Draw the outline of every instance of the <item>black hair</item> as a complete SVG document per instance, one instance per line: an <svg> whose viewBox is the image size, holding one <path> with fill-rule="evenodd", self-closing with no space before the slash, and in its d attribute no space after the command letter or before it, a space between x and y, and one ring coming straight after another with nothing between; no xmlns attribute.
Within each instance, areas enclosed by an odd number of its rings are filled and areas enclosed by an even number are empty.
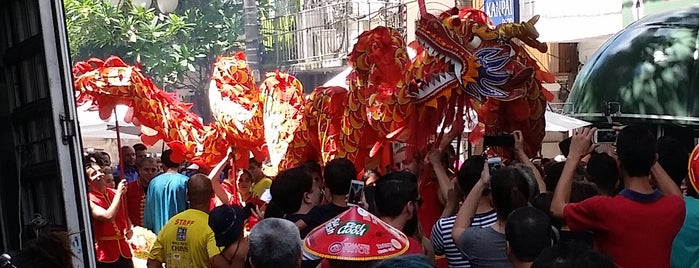
<svg viewBox="0 0 699 268"><path fill-rule="evenodd" d="M579 241L572 241L570 242L562 242L556 245L542 251L538 258L533 263L531 267L534 268L613 268L614 266L613 262L606 256L592 249L584 243Z"/></svg>
<svg viewBox="0 0 699 268"><path fill-rule="evenodd" d="M558 143L559 148L561 152L561 154L567 158L569 154L570 146L572 139L573 138L569 137L565 139Z"/></svg>
<svg viewBox="0 0 699 268"><path fill-rule="evenodd" d="M536 259L541 252L552 245L554 238L553 230L551 227L550 219L548 215L536 208L530 207L520 207L512 212L508 217L505 229L506 238L512 253L519 261L530 262Z"/></svg>
<svg viewBox="0 0 699 268"><path fill-rule="evenodd" d="M596 184L599 189L606 194L612 194L616 191L617 183L620 181L616 160L607 154L605 153L592 153L589 159L586 167L586 171L588 175L588 179L595 184Z"/></svg>
<svg viewBox="0 0 699 268"><path fill-rule="evenodd" d="M679 187L688 174L688 167L690 151L685 147L682 144L679 140L671 137L661 137L658 140L657 154L658 152L658 162L677 185Z"/></svg>
<svg viewBox="0 0 699 268"><path fill-rule="evenodd" d="M223 173L225 177L228 177L232 168L233 167L229 164L228 164L222 169L222 173Z"/></svg>
<svg viewBox="0 0 699 268"><path fill-rule="evenodd" d="M265 220L267 218L285 218L286 213L282 210L280 206L275 203L274 198L267 204L264 215Z"/></svg>
<svg viewBox="0 0 699 268"><path fill-rule="evenodd" d="M656 162L657 142L654 136L646 129L639 126L629 125L622 129L619 133L617 139L617 154L622 168L629 177L640 177L649 176L652 165Z"/></svg>
<svg viewBox="0 0 699 268"><path fill-rule="evenodd" d="M283 210L285 214L293 214L299 210L305 193L310 192L313 186L313 181L310 175L301 167L297 167L282 171L282 172L277 175L270 188L270 192L276 205Z"/></svg>
<svg viewBox="0 0 699 268"><path fill-rule="evenodd" d="M345 158L336 158L327 163L324 170L324 179L325 185L329 190L332 195L347 195L349 192L351 181L357 178L357 172L352 162Z"/></svg>
<svg viewBox="0 0 699 268"><path fill-rule="evenodd" d="M141 159L136 162L136 167L140 170L143 166L144 164L148 163L152 163L156 165L157 165L157 161L152 157L146 157L142 159Z"/></svg>
<svg viewBox="0 0 699 268"><path fill-rule="evenodd" d="M551 225L557 228L557 229L561 229L563 225L563 222L554 217L550 211L551 204L553 196L553 192L546 192L538 194L531 202L532 207L538 209L548 215L551 221Z"/></svg>
<svg viewBox="0 0 699 268"><path fill-rule="evenodd" d="M570 196L570 203L576 203L581 202L589 198L599 195L600 193L597 187L592 183L585 181L574 181L572 185Z"/></svg>
<svg viewBox="0 0 699 268"><path fill-rule="evenodd" d="M526 206L528 205L529 189L529 184L523 174L515 168L509 167L504 167L493 172L490 183L491 193L493 203L498 215L498 219L502 220L506 220L509 214L517 208Z"/></svg>
<svg viewBox="0 0 699 268"><path fill-rule="evenodd" d="M411 172L405 171L398 171L394 172L391 172L384 175L379 178L379 180L397 180L404 181L417 184L418 178L416 175Z"/></svg>
<svg viewBox="0 0 699 268"><path fill-rule="evenodd" d="M457 179L459 187L463 194L467 196L471 191L480 178L482 173L485 162L485 158L481 156L477 155L473 155L464 161L459 170L457 174Z"/></svg>
<svg viewBox="0 0 699 268"><path fill-rule="evenodd" d="M544 180L546 186L546 190L550 192L554 191L562 173L563 169L565 165L565 162L557 162L552 164L547 168L545 173Z"/></svg>
<svg viewBox="0 0 699 268"><path fill-rule="evenodd" d="M180 166L180 163L175 163L172 159L171 161L171 156L173 152L171 149L168 149L164 151L161 156L161 162L164 167L169 168L176 168Z"/></svg>
<svg viewBox="0 0 699 268"><path fill-rule="evenodd" d="M299 166L302 167L307 173L308 171L309 175L313 175L313 173L318 173L316 174L322 175L322 168L320 164L314 161L308 161L303 163Z"/></svg>
<svg viewBox="0 0 699 268"><path fill-rule="evenodd" d="M377 213L379 216L386 217L396 217L401 214L406 204L411 201L416 201L418 198L418 194L417 183L412 180L411 176L415 177L412 173L404 171L399 172L393 172L385 175L380 179L378 181L374 189L374 197Z"/></svg>
<svg viewBox="0 0 699 268"><path fill-rule="evenodd" d="M546 190L551 192L555 191L556 186L562 174L566 161L560 162L552 163L546 170L544 178L544 182L546 186ZM582 167L578 166L575 171L574 175L574 179L578 180L582 180L587 176L585 171Z"/></svg>
<svg viewBox="0 0 699 268"><path fill-rule="evenodd" d="M147 150L147 148L144 144L140 143L138 143L134 145L133 146L134 151L142 151Z"/></svg>
<svg viewBox="0 0 699 268"><path fill-rule="evenodd" d="M101 162L100 160L102 156L101 153L97 152L95 153L90 153L85 156L83 160L85 166L87 166L89 164L94 163L101 166Z"/></svg>

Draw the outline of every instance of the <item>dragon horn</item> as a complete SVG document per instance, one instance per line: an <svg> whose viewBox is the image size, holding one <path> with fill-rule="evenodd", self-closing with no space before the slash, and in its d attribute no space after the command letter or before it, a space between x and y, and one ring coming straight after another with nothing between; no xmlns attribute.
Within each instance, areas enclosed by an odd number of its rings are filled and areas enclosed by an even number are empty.
<svg viewBox="0 0 699 268"><path fill-rule="evenodd" d="M127 66L125 62L120 58L117 56L110 56L103 64L112 67L125 67Z"/></svg>

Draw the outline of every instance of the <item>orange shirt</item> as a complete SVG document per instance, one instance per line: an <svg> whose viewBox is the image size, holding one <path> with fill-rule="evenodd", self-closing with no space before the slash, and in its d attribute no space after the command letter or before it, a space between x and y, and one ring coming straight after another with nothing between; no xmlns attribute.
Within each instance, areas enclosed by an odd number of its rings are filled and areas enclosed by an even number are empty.
<svg viewBox="0 0 699 268"><path fill-rule="evenodd" d="M133 225L138 226L143 226L144 210L146 198L145 190L138 180L127 183L126 200L128 215Z"/></svg>
<svg viewBox="0 0 699 268"><path fill-rule="evenodd" d="M97 261L103 263L112 263L117 261L120 256L130 259L132 257L129 245L126 241L124 231L128 228L130 228L127 217L126 206L121 205L118 210L116 217L111 221L104 221L92 219L93 234L95 239L95 248ZM105 195L92 191L88 192L89 201L107 210L116 194L114 189L106 189Z"/></svg>

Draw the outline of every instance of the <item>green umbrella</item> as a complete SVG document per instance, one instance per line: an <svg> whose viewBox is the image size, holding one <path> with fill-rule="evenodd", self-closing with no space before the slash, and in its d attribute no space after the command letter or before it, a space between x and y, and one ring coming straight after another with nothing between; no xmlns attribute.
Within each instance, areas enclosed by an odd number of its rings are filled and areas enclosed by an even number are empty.
<svg viewBox="0 0 699 268"><path fill-rule="evenodd" d="M699 6L671 11L646 17L632 24L606 42L583 67L574 84L568 102L574 104L567 110L575 117L592 122L607 121L606 115L610 114L614 117L614 121L626 123L641 122L655 124L677 124L695 127L699 125L699 71L697 58L699 58L697 34L699 30Z"/></svg>

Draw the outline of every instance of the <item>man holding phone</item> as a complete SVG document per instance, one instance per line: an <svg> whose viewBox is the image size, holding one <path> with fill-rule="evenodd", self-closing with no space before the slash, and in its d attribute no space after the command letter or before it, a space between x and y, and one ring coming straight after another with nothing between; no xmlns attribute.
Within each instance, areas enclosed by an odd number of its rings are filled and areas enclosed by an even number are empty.
<svg viewBox="0 0 699 268"><path fill-rule="evenodd" d="M685 209L681 191L657 162L656 141L652 134L645 129L635 126L627 126L620 131L617 137L617 160L625 188L615 197L599 196L590 198L578 203L569 203L574 173L580 161L590 150L595 129L579 129L572 137L569 155L554 194L551 206L551 213L556 217L563 220L572 231L578 232L593 230L596 248L611 257L617 267L670 267L670 250L672 243L684 220ZM656 181L657 190L652 186L650 176Z"/></svg>

